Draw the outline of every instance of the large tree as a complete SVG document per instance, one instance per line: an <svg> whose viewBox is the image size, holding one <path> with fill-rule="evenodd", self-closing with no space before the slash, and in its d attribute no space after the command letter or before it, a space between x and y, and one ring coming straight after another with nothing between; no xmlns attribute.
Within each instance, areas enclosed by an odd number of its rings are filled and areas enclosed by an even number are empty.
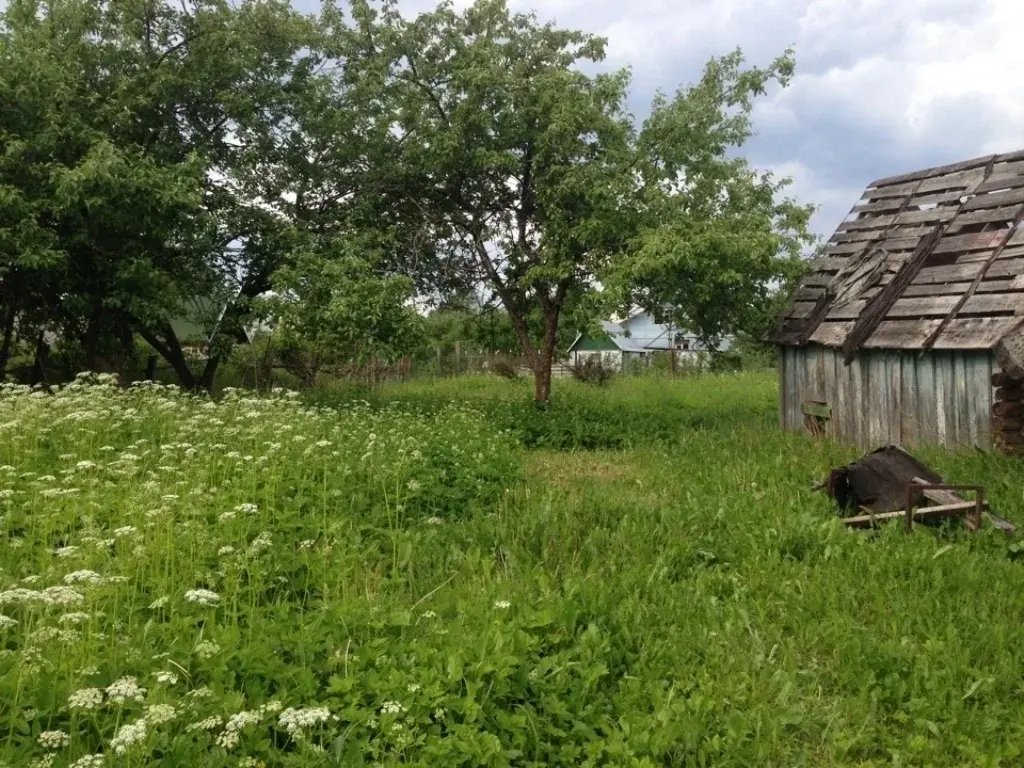
<svg viewBox="0 0 1024 768"><path fill-rule="evenodd" d="M295 226L267 197L287 156L292 129L314 91L330 78L319 70L326 58L318 25L278 0L233 4L220 0L114 2L110 0L13 0L0 14L0 135L7 150L0 162L0 189L14 203L0 222L0 236L7 246L0 276L6 339L17 315L19 333L31 327L33 317L61 333L65 346L77 342L84 354L80 365L104 369L130 349L137 333L169 361L186 387L208 387L253 298L269 288L271 276L294 246ZM210 356L198 372L184 354L170 322L181 310L183 301L198 294L228 305Z"/></svg>
<svg viewBox="0 0 1024 768"><path fill-rule="evenodd" d="M535 377L535 398L547 402L560 322L606 280L623 289L624 261L638 252L655 253L657 238L692 235L728 216L739 240L766 229L765 207L757 196L767 192L774 207L774 190L754 181L744 163L724 159L747 136L730 114L749 115L752 97L773 81L785 84L793 65L788 52L766 68L741 69L739 54L712 60L699 84L680 91L673 100L657 99L645 127L639 131L626 107L630 78L627 70L587 74L604 56L604 39L538 22L533 15L510 13L503 0L480 0L462 13L446 3L409 21L386 4L377 16L360 7L362 55L391 62L380 82L395 105L392 131L404 140L391 168L393 181L420 202L444 264L495 294L505 306ZM720 259L721 251L693 243L702 266L699 276L717 280L720 269L747 275L743 249L728 250L729 264ZM778 258L761 247L749 258L760 262L741 288L747 296L772 272L786 270L787 253L765 270L760 263ZM801 214L779 216L772 212L767 230L799 239L805 220ZM709 186L745 192L727 199L724 208L703 203ZM536 311L544 318L538 331L532 328L528 318ZM643 278L636 259L631 270Z"/></svg>

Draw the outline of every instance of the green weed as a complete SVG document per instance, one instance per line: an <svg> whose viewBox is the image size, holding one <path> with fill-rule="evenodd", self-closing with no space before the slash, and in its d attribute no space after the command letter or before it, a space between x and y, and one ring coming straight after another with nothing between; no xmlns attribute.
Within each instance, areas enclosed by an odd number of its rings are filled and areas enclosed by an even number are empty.
<svg viewBox="0 0 1024 768"><path fill-rule="evenodd" d="M897 524L874 534L844 530L826 496L810 491L812 482L859 451L778 432L771 377L748 374L690 378L683 382L622 379L602 391L560 381L550 412L531 410L528 382L473 379L396 386L367 403L343 398L314 408L283 392L262 399L233 391L218 403L151 386L119 390L106 381L77 383L52 397L8 387L0 395L0 759L10 764L94 765L883 766L1015 765L1021 763L1024 646L1022 568L1003 533L921 528L906 536ZM985 454L949 454L933 449L920 454L951 481L982 481L997 512L1018 523L1024 506L1019 462Z"/></svg>

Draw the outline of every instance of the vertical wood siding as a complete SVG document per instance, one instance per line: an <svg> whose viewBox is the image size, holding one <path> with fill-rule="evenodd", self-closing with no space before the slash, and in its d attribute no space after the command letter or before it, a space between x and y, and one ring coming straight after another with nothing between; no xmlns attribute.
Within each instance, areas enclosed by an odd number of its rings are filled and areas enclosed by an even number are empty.
<svg viewBox="0 0 1024 768"><path fill-rule="evenodd" d="M805 427L802 403L819 400L831 406L831 418L826 424L826 433L868 450L893 441L907 445L935 443L953 448L972 447L991 450L992 374L996 369L993 355L986 351L932 351L922 355L913 351L862 350L849 366L844 365L841 350L812 343L803 347L781 347L779 400L781 428L801 432Z"/></svg>

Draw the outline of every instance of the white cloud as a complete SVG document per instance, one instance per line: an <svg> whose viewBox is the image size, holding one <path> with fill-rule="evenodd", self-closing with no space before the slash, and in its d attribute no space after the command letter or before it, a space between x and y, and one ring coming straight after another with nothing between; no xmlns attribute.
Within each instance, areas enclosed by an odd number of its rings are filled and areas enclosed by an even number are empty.
<svg viewBox="0 0 1024 768"><path fill-rule="evenodd" d="M797 159L768 165L754 164L759 172L769 171L776 177L787 177L792 179L792 183L784 190L783 195L804 203L812 202L818 207L811 220L812 231L825 235L832 232L846 216L863 191L862 185L850 185L829 180Z"/></svg>

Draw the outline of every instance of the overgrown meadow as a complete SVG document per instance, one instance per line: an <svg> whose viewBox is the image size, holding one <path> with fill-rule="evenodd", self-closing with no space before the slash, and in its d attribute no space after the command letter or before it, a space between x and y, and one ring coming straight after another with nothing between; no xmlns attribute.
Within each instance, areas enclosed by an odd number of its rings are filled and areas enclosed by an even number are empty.
<svg viewBox="0 0 1024 768"><path fill-rule="evenodd" d="M909 537L896 525L874 534L843 530L827 498L809 489L829 466L855 458L855 449L778 433L772 375L740 374L667 381L624 380L600 390L560 381L550 411L532 408L527 384L475 378L400 385L363 401L341 393L259 396L232 390L214 402L154 384L121 388L108 379L85 377L51 395L8 386L0 393L0 760L10 765L95 766L421 765L426 766L913 766L1017 765L1024 759L1024 567L1005 534L920 527ZM996 511L1024 523L1021 462L980 454L951 455L933 450L920 454L952 481L982 481Z"/></svg>

